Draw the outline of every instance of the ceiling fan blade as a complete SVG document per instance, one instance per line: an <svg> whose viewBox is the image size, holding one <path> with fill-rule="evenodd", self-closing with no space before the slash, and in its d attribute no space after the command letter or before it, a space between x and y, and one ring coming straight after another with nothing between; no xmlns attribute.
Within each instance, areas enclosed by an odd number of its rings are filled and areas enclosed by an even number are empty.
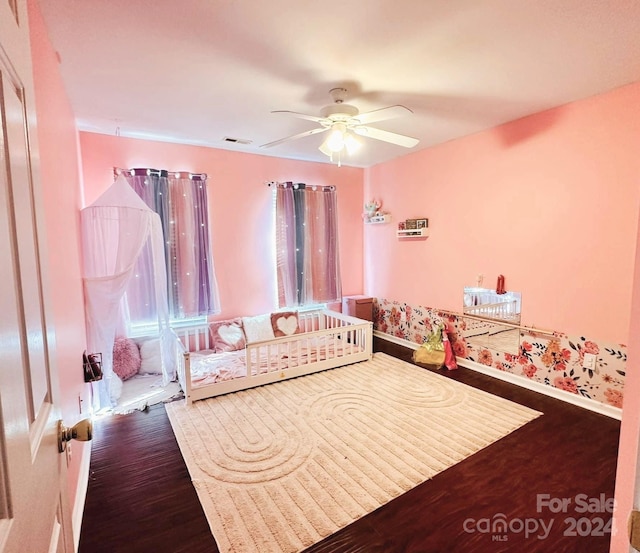
<svg viewBox="0 0 640 553"><path fill-rule="evenodd" d="M376 128L365 126L358 126L353 128L353 131L358 135L391 143L408 148L411 148L419 143L418 139L395 133L378 129Z"/></svg>
<svg viewBox="0 0 640 553"><path fill-rule="evenodd" d="M358 120L360 124L366 124L412 114L412 110L401 105L395 105L363 113L361 113L353 118Z"/></svg>
<svg viewBox="0 0 640 553"><path fill-rule="evenodd" d="M291 111L283 110L277 110L270 113L283 113L291 115L295 117L312 121L317 122L325 121L325 119L320 117L305 114Z"/></svg>
<svg viewBox="0 0 640 553"><path fill-rule="evenodd" d="M286 142L319 133L324 132L329 130L329 127L319 127L306 131L287 137L268 143L264 144L259 147L266 148L270 147Z"/></svg>

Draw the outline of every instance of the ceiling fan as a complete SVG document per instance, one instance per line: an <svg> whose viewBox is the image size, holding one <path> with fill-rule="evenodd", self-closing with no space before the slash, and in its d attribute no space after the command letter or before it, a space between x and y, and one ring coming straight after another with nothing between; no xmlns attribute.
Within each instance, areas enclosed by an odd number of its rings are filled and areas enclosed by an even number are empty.
<svg viewBox="0 0 640 553"><path fill-rule="evenodd" d="M322 152L340 165L342 153L352 154L362 145L356 135L383 141L405 147L410 148L418 144L419 140L414 138L368 126L369 124L413 113L411 110L401 105L396 105L362 113L355 106L344 103L347 90L343 88L332 88L329 93L334 103L322 108L319 117L285 110L278 110L271 113L284 113L318 123L319 127L271 142L261 146L263 149L293 140L316 134L330 131L329 135L319 148Z"/></svg>

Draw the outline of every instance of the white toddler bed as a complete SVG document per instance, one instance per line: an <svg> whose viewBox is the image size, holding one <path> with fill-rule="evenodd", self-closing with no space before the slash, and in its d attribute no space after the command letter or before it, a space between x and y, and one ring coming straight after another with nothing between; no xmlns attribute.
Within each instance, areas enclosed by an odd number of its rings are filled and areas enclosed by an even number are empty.
<svg viewBox="0 0 640 553"><path fill-rule="evenodd" d="M520 324L520 313L518 307L518 300L513 300L502 302L482 304L472 306L464 306L463 314L501 321L506 321L515 324Z"/></svg>
<svg viewBox="0 0 640 553"><path fill-rule="evenodd" d="M371 359L372 355L372 323L329 310L298 313L298 322L300 333L261 341L250 342L241 350L217 353L212 350L208 325L175 330L185 349L182 360L178 361L178 378L188 404L198 400L225 394Z"/></svg>

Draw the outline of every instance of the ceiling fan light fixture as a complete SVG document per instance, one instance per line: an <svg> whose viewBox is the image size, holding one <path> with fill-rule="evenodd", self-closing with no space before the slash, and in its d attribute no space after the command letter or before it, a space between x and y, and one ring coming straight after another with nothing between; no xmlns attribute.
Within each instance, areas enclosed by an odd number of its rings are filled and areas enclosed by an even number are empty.
<svg viewBox="0 0 640 553"><path fill-rule="evenodd" d="M333 152L328 148L327 143L328 138L319 146L319 150L325 155L329 157L332 157Z"/></svg>
<svg viewBox="0 0 640 553"><path fill-rule="evenodd" d="M320 145L319 150L330 158L332 162L336 162L339 166L341 155L345 153L352 156L362 145L361 141L352 133L348 131L346 125L339 123L335 123L332 127L329 135L325 141Z"/></svg>
<svg viewBox="0 0 640 553"><path fill-rule="evenodd" d="M344 144L347 151L349 155L351 155L358 151L362 146L362 142L355 137L352 133L346 133L344 140Z"/></svg>
<svg viewBox="0 0 640 553"><path fill-rule="evenodd" d="M333 152L338 152L342 151L345 146L346 130L345 126L342 124L335 124L332 129L326 141L326 145L329 150Z"/></svg>

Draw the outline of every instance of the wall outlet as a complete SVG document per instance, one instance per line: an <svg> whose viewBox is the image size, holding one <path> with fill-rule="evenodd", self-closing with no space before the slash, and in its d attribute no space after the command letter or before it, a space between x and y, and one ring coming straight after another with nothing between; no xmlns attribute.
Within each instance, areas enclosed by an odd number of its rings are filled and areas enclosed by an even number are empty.
<svg viewBox="0 0 640 553"><path fill-rule="evenodd" d="M583 368L587 369L588 370L595 370L596 362L596 355L595 355L591 353L584 353L583 360Z"/></svg>

